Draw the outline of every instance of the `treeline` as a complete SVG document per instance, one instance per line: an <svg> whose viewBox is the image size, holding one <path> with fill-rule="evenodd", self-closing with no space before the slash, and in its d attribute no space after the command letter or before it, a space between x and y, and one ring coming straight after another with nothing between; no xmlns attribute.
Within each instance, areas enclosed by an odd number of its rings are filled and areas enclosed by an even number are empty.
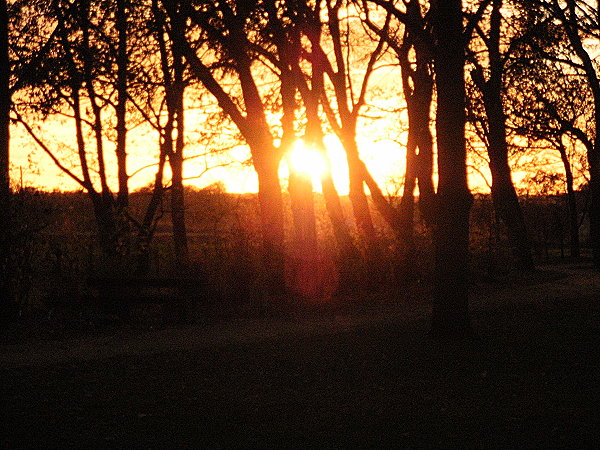
<svg viewBox="0 0 600 450"><path fill-rule="evenodd" d="M316 308L320 306L343 309L370 308L407 301L430 292L433 263L432 241L428 227L420 217L415 220L416 251L410 274L396 264L395 238L380 217L373 216L381 251L377 261L360 259L351 266L340 260L323 195L315 194L316 229L319 245L316 266L299 267L303 254L286 251L286 281L290 290L287 299L269 299L263 285L266 275L261 259L261 238L258 200L256 194L232 194L214 186L199 190L186 188L186 223L190 260L185 274L176 264L172 239L172 224L167 210L158 221L149 253L146 279L136 278L135 253L125 256L120 278L142 284L139 289L127 289L132 310L132 319L155 323L163 317L157 304L174 303L185 286L187 320L201 320L283 312L299 307ZM51 192L23 189L13 195L13 224L12 237L13 290L23 318L45 317L58 326L65 317L86 328L102 311L112 313L92 282L109 276L96 234L93 208L84 192ZM491 196L478 194L474 198L470 216L470 278L472 284L503 280L511 276L518 268L505 227L495 215ZM533 257L537 264L556 263L569 257L568 222L565 205L566 195L525 197L521 204L530 233ZM145 209L150 192L131 193L129 207L134 214ZM347 195L340 198L343 212L351 215L352 207ZM287 231L293 228L293 219L288 209L284 222ZM293 237L289 232L286 242L287 249L292 249ZM584 207L586 193L578 193L578 202ZM587 244L587 224L583 224L583 244ZM284 205L289 206L289 194L283 193ZM292 283L295 277L302 277L302 283ZM149 284L143 287L143 279L149 280Z"/></svg>
<svg viewBox="0 0 600 450"><path fill-rule="evenodd" d="M161 1L69 1L3 0L0 8L7 18L1 31L2 127L3 229L10 230L9 121L23 128L52 161L85 192L91 203L107 276L133 267L137 277L149 271L149 253L165 200L169 202L175 264L185 274L191 259L187 229L183 168L190 139L185 118L192 108L200 108L208 130L196 138L214 142L240 139L248 146L257 175L264 296L283 299L291 292L302 292L286 274L287 254L296 254L308 268L320 266L312 181L306 174L290 172L288 187L293 228L286 241L285 212L279 168L298 136L327 158L323 137L331 132L339 138L347 155L351 211L344 210L330 172L323 173L321 186L338 256L340 281L351 267L378 261L384 251L374 217L381 217L394 242L394 265L400 273L410 274L418 251L414 225L418 216L432 234L435 250L433 331L441 333L469 332L467 289L470 195L467 183L467 142L488 160L495 214L505 224L516 259L522 271L534 269L530 236L513 182L508 156L525 146L557 151L564 165L572 255L579 254L580 213L576 200L576 175L570 154L584 151L589 202L590 243L595 264L600 261L598 223L599 213L600 85L592 48L600 34L599 8L584 1L526 0L435 1L349 0ZM361 125L390 90L372 83L374 70L385 65L397 65L402 95L397 121L408 120L403 197L396 203L386 196L362 160L356 140ZM130 208L129 176L130 132L142 125L153 129L156 176L143 210ZM60 117L72 130L72 140L58 144L46 140L38 125L50 117ZM10 293L10 258L3 257L3 292ZM4 233L3 256L9 253L11 233Z"/></svg>

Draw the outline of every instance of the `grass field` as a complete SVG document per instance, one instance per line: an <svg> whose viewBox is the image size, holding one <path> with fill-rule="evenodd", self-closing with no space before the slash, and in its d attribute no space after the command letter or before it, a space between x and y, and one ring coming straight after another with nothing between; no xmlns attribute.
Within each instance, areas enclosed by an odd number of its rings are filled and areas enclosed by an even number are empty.
<svg viewBox="0 0 600 450"><path fill-rule="evenodd" d="M537 273L472 284L471 313L478 340L442 342L427 338L429 299L390 299L360 310L342 311L324 318L309 314L285 320L263 318L154 330L115 325L89 336L49 341L32 340L19 344L2 344L0 382L3 393L0 445L5 448L129 447L134 448L224 448L356 447L511 448L596 448L600 439L600 348L600 276L586 260L543 267Z"/></svg>

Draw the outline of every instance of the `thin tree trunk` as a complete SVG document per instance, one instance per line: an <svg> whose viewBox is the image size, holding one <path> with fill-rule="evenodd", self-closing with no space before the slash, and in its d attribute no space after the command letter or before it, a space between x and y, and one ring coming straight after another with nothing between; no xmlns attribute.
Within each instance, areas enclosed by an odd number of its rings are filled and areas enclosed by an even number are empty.
<svg viewBox="0 0 600 450"><path fill-rule="evenodd" d="M580 35L575 1L567 1L565 10L558 3L550 5L552 13L561 21L574 51L579 58L592 94L594 103L594 122L596 131L593 145L589 146L587 152L589 171L590 204L589 208L590 230L590 242L593 261L596 268L600 270L600 135L598 131L600 127L600 83L594 62L584 46ZM600 9L597 3L596 8Z"/></svg>
<svg viewBox="0 0 600 450"><path fill-rule="evenodd" d="M468 189L466 173L465 112L464 49L462 42L462 11L461 0L437 0L431 2L434 13L434 36L437 43L435 54L435 65L438 99L436 118L439 178L437 198L437 225L434 230L435 254L435 265L431 335L439 337L463 337L472 334L469 315L468 275L469 213L472 197Z"/></svg>
<svg viewBox="0 0 600 450"><path fill-rule="evenodd" d="M126 0L117 0L116 5L116 28L118 33L117 64L117 80L116 84L117 94L117 103L115 107L117 121L116 130L117 138L116 147L118 182L117 204L119 208L126 208L128 204L129 191L128 186L127 163L126 139L127 135L126 117L127 95L128 60L127 53L127 23Z"/></svg>
<svg viewBox="0 0 600 450"><path fill-rule="evenodd" d="M183 49L177 33L170 43L170 55L164 34L165 20L164 12L159 8L157 0L153 0L152 4L157 23L156 35L159 46L165 91L168 119L163 131L163 136L161 140L161 160L164 164L164 158L168 157L172 173L171 200L171 219L173 230L172 234L173 238L176 265L182 272L186 272L189 266L189 254L185 216L185 192L183 184L184 120L184 100L185 88L184 73L185 69ZM183 28L181 16L171 11L170 17L171 25L180 32ZM154 186L162 188L162 171L158 171ZM175 132L177 137L172 137Z"/></svg>
<svg viewBox="0 0 600 450"><path fill-rule="evenodd" d="M413 26L406 25L402 46L396 46L396 51L401 68L402 86L407 105L409 127L408 132L404 189L399 208L400 231L396 253L397 278L405 279L413 274L416 249L414 232L415 210L415 187L419 186L419 209L423 220L430 228L434 223L434 198L435 194L432 177L433 171L433 141L430 126L430 115L433 92L433 81L431 53L427 45L415 31ZM425 28L419 2L411 1L407 6L407 13L414 24L420 24L418 28ZM414 62L409 55L410 49L414 50Z"/></svg>
<svg viewBox="0 0 600 450"><path fill-rule="evenodd" d="M589 207L590 229L590 243L592 250L592 257L596 268L600 269L600 138L597 136L595 140L594 150L588 154L590 178L590 203ZM600 128L600 120L596 120L596 129ZM600 104L596 107L600 109ZM600 111L597 115L600 117Z"/></svg>
<svg viewBox="0 0 600 450"><path fill-rule="evenodd" d="M406 223L406 227L413 227L414 205L414 190L418 179L419 193L419 205L422 216L428 225L432 224L434 190L432 177L433 169L433 141L430 126L430 113L433 91L433 75L430 68L431 60L426 44L407 30L404 37L405 41L402 46L397 48L397 54L402 70L402 85L407 104L408 119L409 125L407 146L405 186L401 203L401 220ZM413 1L409 6L409 12L417 22L423 21L418 3ZM409 49L414 48L416 63L413 63L409 57Z"/></svg>
<svg viewBox="0 0 600 450"><path fill-rule="evenodd" d="M157 172L155 173L154 187L143 218L139 226L137 236L137 253L136 275L140 277L146 277L150 270L150 244L153 238L154 232L154 222L163 199L164 190L163 181L164 170L167 152L163 147L167 144L163 141L161 145Z"/></svg>
<svg viewBox="0 0 600 450"><path fill-rule="evenodd" d="M574 188L574 180L571 166L565 147L561 141L559 144L559 151L565 172L567 196L567 202L569 226L570 238L570 257L580 257L580 251L579 226L578 216L576 196Z"/></svg>
<svg viewBox="0 0 600 450"><path fill-rule="evenodd" d="M346 152L349 171L349 197L352 204L354 217L358 228L359 234L364 241L368 251L373 252L376 246L376 237L368 203L368 199L365 193L363 184L364 178L364 172L361 166L362 162L360 161L354 135L345 137L343 142Z"/></svg>
<svg viewBox="0 0 600 450"><path fill-rule="evenodd" d="M422 77L417 74L415 91L416 95L416 102L419 106L416 114L416 139L418 143L419 152L417 156L417 175L419 191L419 209L422 217L428 226L433 226L435 192L433 182L433 142L432 133L430 127L430 111L432 100L432 88L433 82L432 75L427 74L428 80L418 81ZM419 86L422 84L426 84L426 86ZM423 89L424 93L420 93Z"/></svg>
<svg viewBox="0 0 600 450"><path fill-rule="evenodd" d="M321 181L323 193L325 199L326 207L332 226L334 235L337 243L342 261L352 264L360 259L360 254L354 243L346 222L339 195L333 181L330 169L322 176Z"/></svg>

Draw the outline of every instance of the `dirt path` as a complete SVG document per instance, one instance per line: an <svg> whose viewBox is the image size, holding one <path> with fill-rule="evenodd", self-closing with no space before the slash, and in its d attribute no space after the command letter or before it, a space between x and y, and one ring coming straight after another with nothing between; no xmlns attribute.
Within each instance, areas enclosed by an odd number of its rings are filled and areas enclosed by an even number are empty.
<svg viewBox="0 0 600 450"><path fill-rule="evenodd" d="M559 267L527 277L475 285L472 300L473 322L481 337L479 341L442 343L426 339L427 309L423 307L391 308L386 304L370 314L343 315L329 321L247 321L241 323L139 333L115 333L88 339L0 347L2 368L0 375L3 402L0 433L0 445L5 448L52 447L252 447L334 447L391 445L405 447L594 447L600 439L600 351L600 277L589 268Z"/></svg>

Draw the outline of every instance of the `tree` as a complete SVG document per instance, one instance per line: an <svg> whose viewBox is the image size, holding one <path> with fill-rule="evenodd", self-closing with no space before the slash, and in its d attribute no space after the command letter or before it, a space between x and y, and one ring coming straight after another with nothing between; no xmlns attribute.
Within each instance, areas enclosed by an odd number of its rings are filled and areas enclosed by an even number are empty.
<svg viewBox="0 0 600 450"><path fill-rule="evenodd" d="M7 320L13 300L11 293L10 243L11 239L11 198L9 153L10 143L10 134L9 130L10 122L11 97L10 80L9 36L8 19L8 0L0 0L0 7L0 322Z"/></svg>
<svg viewBox="0 0 600 450"><path fill-rule="evenodd" d="M399 5L381 0L362 0L366 24L393 49L401 69L402 85L408 118L408 136L406 146L406 170L404 178L404 188L397 217L397 228L401 246L405 251L399 256L403 273L410 273L416 249L414 234L415 188L419 186L419 206L421 214L427 224L433 225L434 199L435 191L433 183L433 138L430 125L434 83L432 39L428 22L425 18L424 6L417 0L412 0ZM391 27L379 27L370 17L369 2L378 5L396 18L403 26L395 27L402 31L393 32Z"/></svg>
<svg viewBox="0 0 600 450"><path fill-rule="evenodd" d="M507 83L510 87L506 96L510 120L510 126L517 135L526 137L538 146L543 145L558 151L564 168L570 236L570 254L574 257L580 256L579 221L575 189L575 174L568 146L574 149L578 147L591 148L593 144L588 138L593 133L589 128L592 122L589 111L593 111L592 97L586 84L580 75L568 64L560 60L569 56L565 54L565 37L552 22L546 22L538 30L535 36L522 42L517 49L507 69Z"/></svg>
<svg viewBox="0 0 600 450"><path fill-rule="evenodd" d="M281 186L278 173L283 151L276 143L276 137L267 118L267 99L263 98L259 87L262 83L261 75L256 72L255 65L259 60L253 38L259 38L264 15L269 12L254 4L234 2L162 2L171 19L183 24L190 23L188 29L173 29L170 37L182 51L193 75L214 96L223 112L234 122L250 149L259 184L259 198L263 248L263 260L267 276L266 289L270 296L280 296L285 286L284 278L284 222Z"/></svg>
<svg viewBox="0 0 600 450"><path fill-rule="evenodd" d="M185 75L186 66L183 55L183 51L176 41L166 41L165 36L169 28L179 28L184 25L178 21L181 15L172 15L170 24L166 15L159 5L157 0L153 0L152 7L154 22L155 39L158 44L162 75L162 80L167 116L166 124L160 129L161 155L165 155L168 159L172 174L171 189L171 214L176 261L179 268L185 271L188 266L189 260L186 225L185 220L185 205L183 179L184 145L184 101L187 82Z"/></svg>
<svg viewBox="0 0 600 450"><path fill-rule="evenodd" d="M9 132L11 101L10 76L9 40L8 21L8 7L7 0L0 1L0 203L0 209L4 217L5 211L8 211L8 200L10 196L9 150L10 136ZM8 223L9 221L3 220L2 224Z"/></svg>
<svg viewBox="0 0 600 450"><path fill-rule="evenodd" d="M472 198L467 185L466 168L464 64L465 57L462 33L462 9L460 0L432 1L433 19L433 33L435 44L434 62L437 92L436 126L438 153L439 182L437 192L437 225L434 229L435 263L431 335L441 337L455 336L459 337L468 336L471 332L468 308L468 274L469 214Z"/></svg>
<svg viewBox="0 0 600 450"><path fill-rule="evenodd" d="M111 191L108 184L103 126L103 114L107 105L99 76L106 70L107 46L101 37L100 18L105 12L99 5L82 2L74 5L58 2L43 9L45 16L39 19L54 24L54 30L48 40L52 50L31 73L23 72L24 85L27 89L28 98L17 106L17 117L32 137L63 171L86 190L93 204L99 233L101 248L110 261L114 261L119 253L119 227ZM44 117L54 114L65 114L69 109L75 128L77 151L81 173L80 177L64 165L28 122L34 114ZM97 167L99 191L95 185L90 164L89 143L94 147ZM91 131L90 141L86 142L86 125Z"/></svg>
<svg viewBox="0 0 600 450"><path fill-rule="evenodd" d="M479 39L472 39L467 58L471 67L470 77L479 93L469 97L471 117L478 113L476 124L487 149L492 180L491 192L495 210L506 226L521 269L526 270L534 269L527 229L516 191L512 181L509 163L509 145L507 135L505 104L505 71L512 47L511 43L517 42L522 36L503 36L506 32L506 26L503 22L502 10L503 0L492 0L487 27L480 22L474 29ZM483 107L473 106L473 102L482 101ZM508 48L505 52L501 51L503 47ZM513 16L513 27L516 22Z"/></svg>
<svg viewBox="0 0 600 450"><path fill-rule="evenodd" d="M15 106L15 116L32 138L62 171L83 188L92 203L98 231L100 247L110 276L124 276L128 270L141 270L130 266L127 260L132 250L130 223L139 223L128 212L128 186L126 141L129 128L135 126L127 106L135 103L130 89L137 71L129 56L133 51L131 37L134 30L124 17L139 18L140 11L124 0L116 5L112 2L54 2L50 4L38 4L34 0L22 2L22 14L29 22L27 29L31 32L30 41L23 44L30 55L19 61L16 68L19 76L19 101ZM66 126L74 126L74 142L64 141L55 149L32 121L49 117L61 118ZM142 223L153 224L156 212L155 202L151 201ZM112 139L114 144L116 168L109 163L108 146ZM118 188L116 195L110 187L109 180L114 168L117 176ZM34 48L36 39L45 39L45 53ZM138 242L144 241L148 226L138 228ZM162 180L163 162L159 162L157 179ZM143 253L149 250L143 245L137 249ZM74 164L69 160L74 154L78 161ZM144 25L139 21L136 32ZM37 14L26 14L33 9Z"/></svg>
<svg viewBox="0 0 600 450"><path fill-rule="evenodd" d="M306 57L310 64L310 74L306 74L302 69L301 64L302 60L298 58L294 60L295 66L292 70L292 74L303 101L305 109L306 123L304 139L308 145L316 149L325 161L327 166L321 178L321 183L326 206L338 247L341 263L350 265L355 264L360 255L354 243L346 222L340 199L332 177L331 166L325 147L323 125L320 112L321 100L324 94L325 72L327 64L322 52L306 51ZM320 2L316 2L313 10L306 13L304 21L300 26L302 31L308 38L309 42L321 42L322 30ZM341 270L345 273L350 271Z"/></svg>
<svg viewBox="0 0 600 450"><path fill-rule="evenodd" d="M545 12L553 19L559 22L567 37L574 57L570 64L573 68L577 69L586 83L592 95L593 105L593 129L586 138L590 145L586 146L589 169L589 184L591 201L589 209L590 229L590 241L594 265L600 269L600 131L600 78L600 74L589 43L597 44L600 40L600 8L597 2L593 3L581 0L567 0L563 2L556 0L532 0L533 4Z"/></svg>
<svg viewBox="0 0 600 450"><path fill-rule="evenodd" d="M365 105L369 82L375 68L375 64L380 58L385 47L385 40L380 37L372 41L370 50L360 55L367 63L350 60L351 50L359 47L358 39L353 45L349 41L353 34L352 25L352 15L347 13L355 6L350 2L328 0L326 4L327 20L325 24L333 51L333 62L328 57L323 42L316 40L317 34L309 35L313 56L319 59L331 84L337 110L333 107L327 91L322 92L321 101L329 120L330 125L345 149L348 165L350 190L349 194L358 231L365 243L371 257L377 254L376 237L368 201L364 188L365 183L370 191L374 204L391 227L395 230L396 224L395 211L390 206L360 156L356 139L358 122L361 110ZM357 64L363 64L363 73L358 83L353 78L351 71Z"/></svg>

